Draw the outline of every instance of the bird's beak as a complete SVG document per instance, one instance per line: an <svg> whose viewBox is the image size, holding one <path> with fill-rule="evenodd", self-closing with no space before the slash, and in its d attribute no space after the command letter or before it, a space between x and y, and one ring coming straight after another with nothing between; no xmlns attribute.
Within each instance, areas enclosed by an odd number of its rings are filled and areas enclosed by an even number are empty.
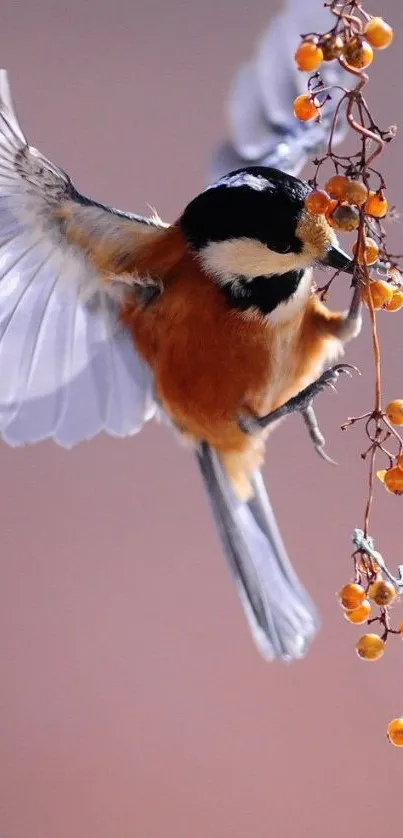
<svg viewBox="0 0 403 838"><path fill-rule="evenodd" d="M354 263L352 259L340 248L336 245L332 245L329 249L326 256L320 261L324 266L328 266L337 270L342 270L347 273L353 274Z"/></svg>

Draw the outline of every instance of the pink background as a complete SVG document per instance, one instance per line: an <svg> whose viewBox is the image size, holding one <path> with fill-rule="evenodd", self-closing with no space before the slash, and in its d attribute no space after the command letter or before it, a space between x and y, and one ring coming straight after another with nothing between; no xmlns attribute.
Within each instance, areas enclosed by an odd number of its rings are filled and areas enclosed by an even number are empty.
<svg viewBox="0 0 403 838"><path fill-rule="evenodd" d="M362 522L367 470L358 456L364 445L363 430L340 433L341 421L370 407L373 384L369 326L350 351L347 359L362 366L363 379L341 382L338 396L328 393L317 408L337 470L315 457L301 422L290 418L269 449L265 472L291 555L320 607L325 625L306 660L293 666L264 664L254 649L226 569L195 465L166 429L153 425L131 441L100 438L69 453L49 443L19 451L1 447L1 511L0 704L1 838L206 838L286 838L401 835L403 754L385 742L387 720L403 713L403 647L394 637L383 660L372 666L358 661L353 647L360 630L346 625L333 594L350 576L351 529ZM141 212L154 204L165 218L172 219L205 182L205 167L215 143L225 134L224 98L236 65L251 54L255 40L276 5L266 1L92 0L22 0L4 5L1 14L2 64L9 69L17 108L30 141L69 171L83 192L115 205ZM378 8L397 30L395 49L377 55L368 97L382 126L402 119L402 5L389 0ZM372 532L393 567L402 559L402 501L378 490ZM402 396L402 314L379 316L384 356L385 398ZM402 144L400 136L384 156L391 203L402 201ZM341 279L331 303L347 305L347 287ZM394 250L402 250L400 222L390 227Z"/></svg>

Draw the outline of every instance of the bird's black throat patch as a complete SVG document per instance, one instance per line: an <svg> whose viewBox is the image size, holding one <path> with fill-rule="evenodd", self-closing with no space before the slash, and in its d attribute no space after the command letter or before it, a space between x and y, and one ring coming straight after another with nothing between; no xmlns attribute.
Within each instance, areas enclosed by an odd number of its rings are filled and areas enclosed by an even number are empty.
<svg viewBox="0 0 403 838"><path fill-rule="evenodd" d="M227 283L220 286L221 290L231 307L244 311L251 309L257 309L264 315L268 315L280 304L290 299L296 291L303 275L304 270L287 272L281 275L259 276L252 279L241 276Z"/></svg>

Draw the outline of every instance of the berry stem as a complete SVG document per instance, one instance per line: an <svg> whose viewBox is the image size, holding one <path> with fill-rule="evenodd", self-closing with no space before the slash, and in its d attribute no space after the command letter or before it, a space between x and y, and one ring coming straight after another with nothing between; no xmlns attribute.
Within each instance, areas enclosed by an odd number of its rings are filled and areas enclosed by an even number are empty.
<svg viewBox="0 0 403 838"><path fill-rule="evenodd" d="M394 416L382 411L382 373L381 352L377 326L377 311L381 308L397 311L401 306L403 298L403 284L399 274L395 277L391 269L398 268L398 257L389 253L386 244L386 234L381 220L388 210L389 219L395 217L395 208L389 208L384 192L386 185L383 177L373 164L396 134L395 125L383 130L375 122L364 96L364 89L369 80L366 70L373 58L372 47L382 49L392 41L393 30L379 18L373 17L362 8L362 0L329 0L323 4L334 16L335 24L327 33L315 34L317 46L323 49L324 61L336 60L352 81L351 85L333 87L341 94L332 118L326 152L312 162L316 170L309 183L317 193L315 207L317 213L319 197L323 192L318 184L320 169L329 161L337 172L324 186L329 199L326 217L335 230L357 230L357 239L353 248L354 264L352 284L357 290L362 286L363 298L368 308L371 329L374 372L374 401L372 409L359 416L349 418L342 426L343 430L359 422L363 422L368 447L361 454L362 459L368 461L369 468L363 530L356 530L353 539L356 549L353 555L356 583L369 586L381 573L391 581L399 593L403 593L403 565L397 578L390 573L381 555L374 550L369 531L374 495L377 455L387 458L389 468L377 473L388 491L403 494L403 439L393 426ZM349 129L357 136L358 150L350 155L337 154L333 148L338 123L342 109ZM309 79L308 90L320 112L329 97L329 88L323 82L317 70ZM370 622L378 622L383 629L382 637L367 635L366 643L373 637L385 642L389 633L398 633L390 627L388 608L381 608L380 616L372 618ZM315 290L324 299L337 273L323 287ZM376 659L370 650L363 648L361 658ZM398 454L391 453L386 446L389 440L395 443ZM379 279L370 276L371 264L378 270ZM401 424L398 413L395 424Z"/></svg>

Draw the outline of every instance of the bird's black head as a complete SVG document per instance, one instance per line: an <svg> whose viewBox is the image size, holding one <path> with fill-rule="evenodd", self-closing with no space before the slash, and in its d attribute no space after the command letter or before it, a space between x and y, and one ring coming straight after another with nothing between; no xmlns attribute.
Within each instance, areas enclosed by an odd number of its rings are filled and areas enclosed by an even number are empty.
<svg viewBox="0 0 403 838"><path fill-rule="evenodd" d="M252 167L229 173L196 197L186 208L178 222L189 244L197 253L207 271L224 287L241 290L241 295L245 302L245 290L251 290L251 281L259 280L259 288L266 287L266 296L273 298L265 304L268 311L294 294L305 269L317 263L332 264L336 261L335 267L350 269L350 259L340 250L334 231L323 216L312 215L305 209L304 201L311 188L299 179L269 167ZM274 295L274 279L280 289Z"/></svg>

